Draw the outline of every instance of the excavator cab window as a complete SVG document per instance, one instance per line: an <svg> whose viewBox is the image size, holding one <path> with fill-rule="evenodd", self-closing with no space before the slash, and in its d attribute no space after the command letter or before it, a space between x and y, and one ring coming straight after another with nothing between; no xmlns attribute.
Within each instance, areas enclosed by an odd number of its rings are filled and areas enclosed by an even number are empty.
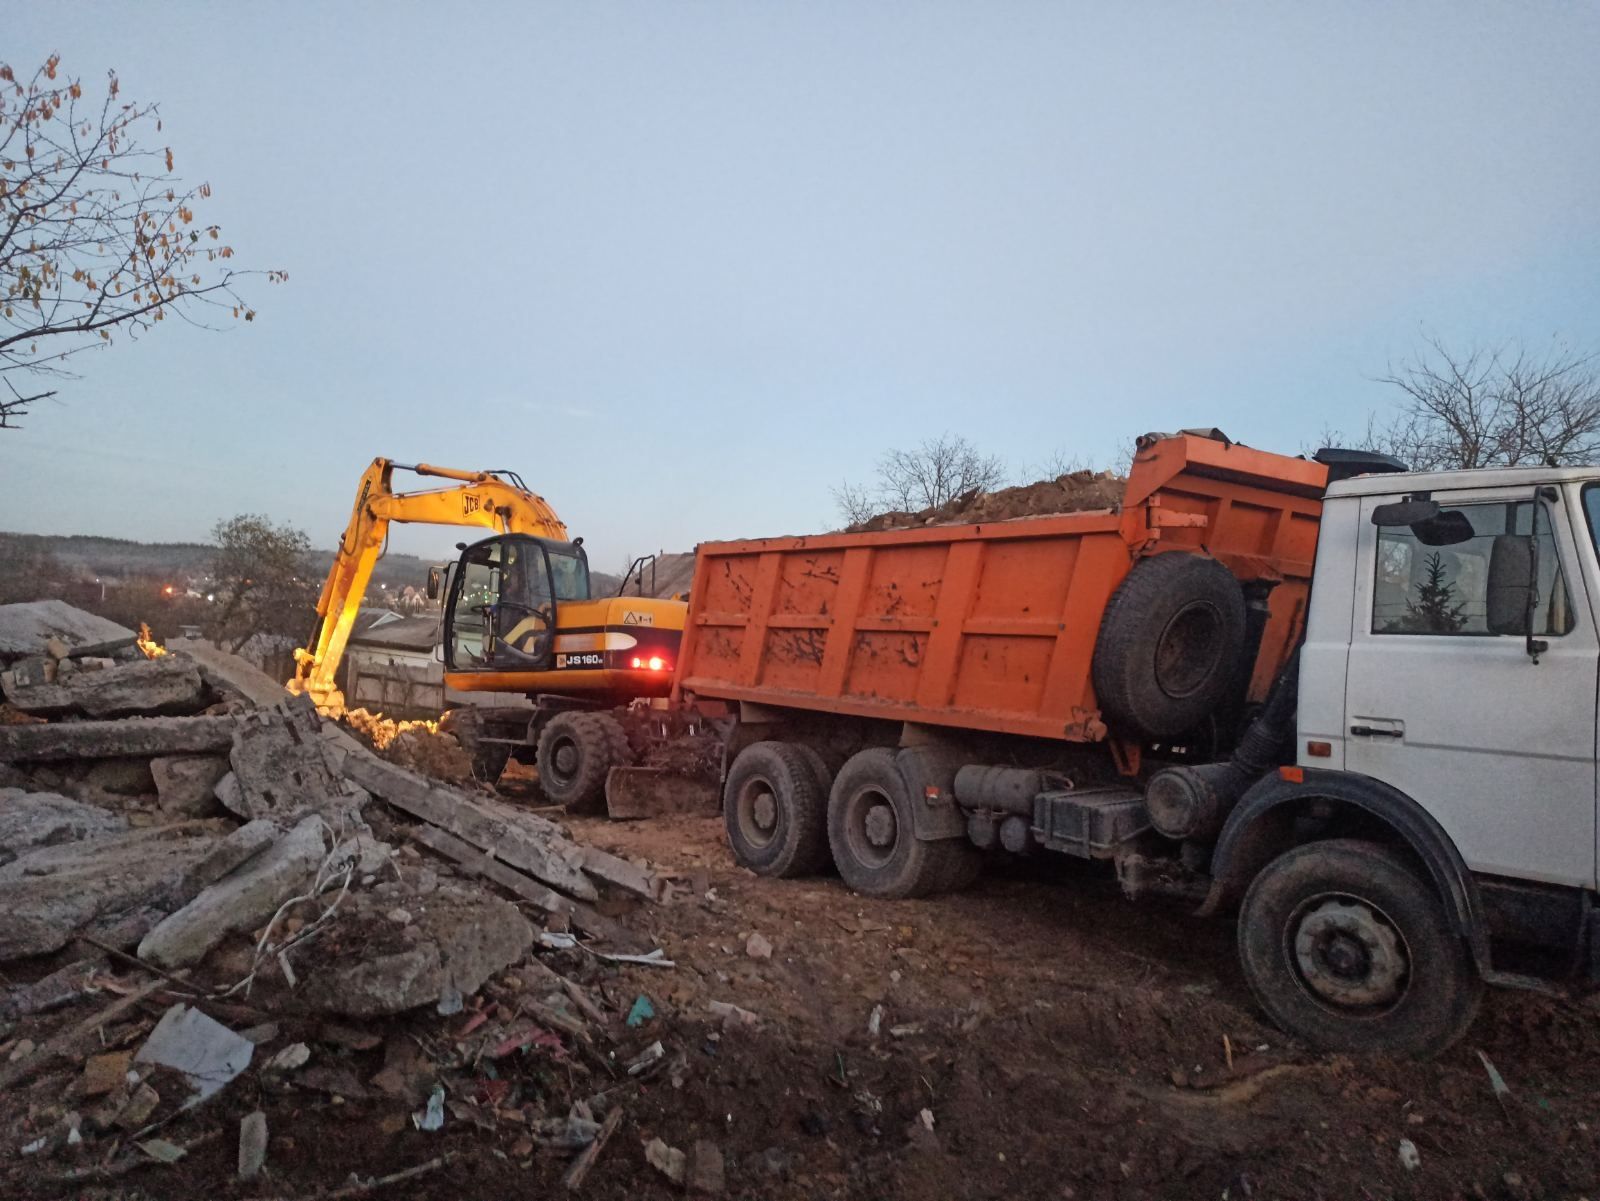
<svg viewBox="0 0 1600 1201"><path fill-rule="evenodd" d="M538 538L507 536L479 542L463 551L460 569L456 574L447 616L449 663L454 670L547 670L551 668L557 592L547 548Z"/></svg>

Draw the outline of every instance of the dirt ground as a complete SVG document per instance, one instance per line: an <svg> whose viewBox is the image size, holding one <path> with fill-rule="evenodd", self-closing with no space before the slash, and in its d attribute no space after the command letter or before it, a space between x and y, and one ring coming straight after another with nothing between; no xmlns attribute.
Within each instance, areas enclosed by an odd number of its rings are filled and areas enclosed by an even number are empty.
<svg viewBox="0 0 1600 1201"><path fill-rule="evenodd" d="M171 1198L312 1197L343 1184L348 1172L377 1176L452 1155L447 1167L368 1195L448 1201L561 1195L566 1158L528 1148L524 1127L495 1117L494 1097L606 1093L626 1116L578 1195L603 1201L684 1195L646 1162L643 1145L655 1137L687 1152L701 1139L721 1147L729 1198L954 1198L1570 1198L1600 1196L1600 1015L1581 999L1492 992L1466 1041L1433 1064L1311 1053L1259 1020L1236 966L1228 924L1198 922L1176 908L1124 902L1106 872L1055 858L990 872L969 892L925 901L866 902L833 878L773 882L735 865L713 815L626 823L589 818L569 822L578 839L682 872L671 904L635 907L623 920L653 934L676 968L610 965L573 950L552 963L598 989L612 1014L611 1045L588 1056L533 1049L485 1069L481 1097L455 1096L443 1131L420 1133L409 1119L416 1105L362 1087L393 1051L318 1048L312 1065L344 1070L344 1090L237 1085L163 1133L176 1142L219 1124L223 1133L174 1166L152 1165L99 1185L60 1180L67 1163L19 1161L8 1138L0 1194L8 1197ZM237 1119L259 1105L271 1123L270 1178L243 1186L233 1178ZM389 1039L442 1055L457 1022L426 1014L393 1024ZM659 1038L669 1067L641 1083L616 1068ZM17 1133L36 1101L20 1089L0 1098L0 1124ZM725 1023L707 1009L716 1000L753 1012L756 1024ZM631 1030L620 1019L643 994L657 1015ZM1511 1095L1497 1103L1479 1051L1502 1073ZM771 943L770 959L747 952L752 933ZM1421 1166L1402 1165L1402 1139L1415 1148ZM287 1020L281 1042L301 1033Z"/></svg>

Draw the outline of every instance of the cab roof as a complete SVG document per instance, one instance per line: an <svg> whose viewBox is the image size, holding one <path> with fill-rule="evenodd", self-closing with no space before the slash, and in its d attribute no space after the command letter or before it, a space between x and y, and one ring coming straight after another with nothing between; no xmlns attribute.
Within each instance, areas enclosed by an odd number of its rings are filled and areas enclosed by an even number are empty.
<svg viewBox="0 0 1600 1201"><path fill-rule="evenodd" d="M1353 477L1330 485L1325 493L1329 498L1429 491L1444 491L1499 487L1525 487L1531 489L1539 485L1600 480L1600 466L1549 467L1544 465L1416 472L1369 474Z"/></svg>

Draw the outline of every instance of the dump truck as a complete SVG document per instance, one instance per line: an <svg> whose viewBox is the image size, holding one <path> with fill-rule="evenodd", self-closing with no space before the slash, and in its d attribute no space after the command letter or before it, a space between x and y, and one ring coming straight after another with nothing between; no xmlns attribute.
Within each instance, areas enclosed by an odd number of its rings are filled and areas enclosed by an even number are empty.
<svg viewBox="0 0 1600 1201"><path fill-rule="evenodd" d="M1129 896L1178 896L1203 916L1236 912L1238 954L1252 994L1278 1026L1318 1046L1430 1055L1452 1044L1472 1022L1484 984L1535 986L1552 974L1596 972L1596 682L1600 677L1600 468L1528 468L1410 473L1391 458L1342 450L1289 458L1232 443L1214 433L1141 438L1119 509L976 524L705 543L699 549L674 691L677 703L725 716L727 755L722 796L727 836L739 863L769 876L836 870L850 888L875 897L921 896L970 883L986 857L1052 852L1110 863Z"/></svg>

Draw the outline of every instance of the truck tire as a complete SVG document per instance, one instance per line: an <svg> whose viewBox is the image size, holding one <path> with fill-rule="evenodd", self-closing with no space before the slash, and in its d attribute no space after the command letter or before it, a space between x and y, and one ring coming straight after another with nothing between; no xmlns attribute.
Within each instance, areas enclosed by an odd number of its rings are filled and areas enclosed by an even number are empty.
<svg viewBox="0 0 1600 1201"><path fill-rule="evenodd" d="M920 840L914 836L911 794L896 764L895 751L888 748L868 748L850 757L835 777L828 804L828 839L835 864L846 884L861 894L883 898L906 898L959 888L976 876L977 853L964 839Z"/></svg>
<svg viewBox="0 0 1600 1201"><path fill-rule="evenodd" d="M536 755L540 787L549 800L574 812L589 812L603 808L605 781L611 767L633 763L633 757L626 734L621 724L608 713L569 711L555 715L541 730Z"/></svg>
<svg viewBox="0 0 1600 1201"><path fill-rule="evenodd" d="M1153 739L1177 738L1198 728L1225 699L1237 676L1246 636L1245 604L1241 587L1227 568L1213 558L1188 552L1169 552L1152 556L1135 565L1113 594L1102 615L1092 662L1092 680L1101 711L1114 731L1131 731Z"/></svg>
<svg viewBox="0 0 1600 1201"><path fill-rule="evenodd" d="M774 877L793 877L816 873L827 865L826 792L819 786L815 766L803 746L790 743L763 740L746 747L736 758L724 786L724 824L737 862L759 874Z"/></svg>
<svg viewBox="0 0 1600 1201"><path fill-rule="evenodd" d="M1348 838L1302 844L1269 863L1251 883L1239 915L1238 940L1243 972L1259 1004L1276 1025L1314 1045L1328 1049L1408 1054L1428 1059L1463 1036L1477 1012L1483 986L1466 942L1453 927L1438 896L1397 851L1376 843Z"/></svg>

